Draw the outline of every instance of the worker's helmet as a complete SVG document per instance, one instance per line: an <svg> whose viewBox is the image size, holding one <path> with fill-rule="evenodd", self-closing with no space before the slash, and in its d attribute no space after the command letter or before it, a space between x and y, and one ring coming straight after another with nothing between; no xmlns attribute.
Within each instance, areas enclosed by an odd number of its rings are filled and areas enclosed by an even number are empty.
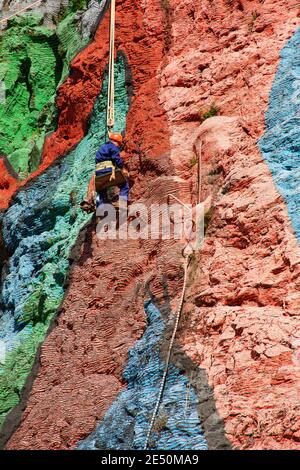
<svg viewBox="0 0 300 470"><path fill-rule="evenodd" d="M122 134L116 133L109 133L109 139L112 141L117 143L121 146L123 142L123 138Z"/></svg>

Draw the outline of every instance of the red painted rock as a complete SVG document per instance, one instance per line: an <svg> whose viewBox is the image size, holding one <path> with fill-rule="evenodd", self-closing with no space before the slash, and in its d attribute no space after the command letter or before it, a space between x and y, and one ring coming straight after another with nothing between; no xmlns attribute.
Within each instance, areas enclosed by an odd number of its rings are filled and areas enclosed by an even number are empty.
<svg viewBox="0 0 300 470"><path fill-rule="evenodd" d="M160 2L156 0L147 6L148 23L144 17L144 8L137 0L133 1L126 0L117 3L116 46L117 51L123 51L127 56L133 80L134 92L127 127L128 153L132 155L132 160L138 159L141 149L150 156L160 155L169 149L168 130L165 117L161 108L158 95L159 81L157 74L158 67L164 56L164 13L161 9ZM62 84L58 91L56 100L59 114L57 131L47 137L44 146L40 167L26 180L22 182L21 186L45 170L54 160L63 155L81 140L85 133L86 124L101 87L104 70L108 63L109 35L109 12L107 12L98 29L93 42L72 61L70 77ZM11 186L5 193L0 192L0 200L3 207L7 206L8 199L13 193L16 188ZM144 126L145 117L148 123L147 127Z"/></svg>
<svg viewBox="0 0 300 470"><path fill-rule="evenodd" d="M299 343L300 337L299 306L299 246L291 229L285 204L276 191L267 167L263 161L256 143L264 131L264 117L280 51L298 25L297 9L288 10L288 0L215 2L186 0L168 0L162 12L159 0L136 1L118 1L118 47L126 51L133 76L135 93L127 123L131 169L136 179L133 194L134 199L144 198L147 202L162 201L181 180L183 198L196 201L196 158L201 156L203 178L201 199L211 196L212 206L205 242L194 263L187 295L189 313L181 323L178 338L180 345L198 366L205 370L214 393L218 412L224 420L227 435L234 446L246 449L299 449ZM146 241L98 243L91 227L71 276L69 289L57 324L42 347L41 366L19 428L7 445L9 449L72 448L78 440L91 432L123 385L121 375L126 362L128 349L142 333L144 326L142 291L150 284L152 293L162 296L162 276L166 275L174 301L178 300L182 283L180 277L181 247L178 243ZM47 165L79 140L99 89L101 76L107 60L108 17L99 26L95 41L74 60L71 75L58 92L60 115L58 130L46 141L43 162ZM218 108L218 115L203 122L203 118L215 113Z"/></svg>
<svg viewBox="0 0 300 470"><path fill-rule="evenodd" d="M17 177L13 175L13 172L9 169L9 165L7 163L4 159L0 158L0 192L1 196L0 203L0 210L6 208L8 204L12 194L16 189L18 185Z"/></svg>
<svg viewBox="0 0 300 470"><path fill-rule="evenodd" d="M170 289L174 296L182 280L175 274L181 269L180 256L181 247L176 247L172 241L165 244L163 253L156 260L156 255L161 249L160 241L98 241L94 226L89 229L85 243L81 248L79 260L71 275L70 287L55 327L43 345L40 370L32 390L28 405L23 415L21 425L8 444L7 448L38 449L67 449L73 447L93 430L97 421L101 419L123 386L122 375L127 359L128 350L142 334L145 326L143 303L144 298L148 299L150 286L152 294L158 297L162 295L162 272L167 257L169 269L163 271L166 279L170 278ZM119 2L117 36L118 49L126 53L133 77L134 94L127 120L127 152L130 156L130 167L136 178L133 197L144 198L146 203L165 201L168 188L167 176L172 173L172 166L168 158L169 138L166 118L159 103L158 92L159 88L158 69L163 59L164 46L163 13L158 0L152 3L149 12L149 24L145 21L143 9L139 1ZM71 77L59 89L58 100L60 115L58 130L47 140L44 151L44 167L73 145L83 136L84 127L100 88L102 74L107 63L108 16L100 25L93 43L73 60ZM141 148L146 156L141 162ZM157 170L163 175L161 179L157 179ZM142 163L145 169L138 175ZM147 186L150 196L144 191Z"/></svg>
<svg viewBox="0 0 300 470"><path fill-rule="evenodd" d="M212 195L211 218L203 247L198 257L198 267L188 294L192 312L180 331L180 344L198 365L206 370L215 394L218 411L224 419L227 436L235 446L245 449L299 449L299 362L296 358L300 328L299 312L300 302L299 289L300 249L290 225L285 205L276 190L269 171L260 154L255 141L264 134L264 117L268 104L268 96L279 59L279 52L299 24L297 10L288 10L286 2L233 2L229 4L221 2L202 2L200 9L191 1L174 2L169 1L172 18L172 41L162 73L162 84L160 98L166 110L171 132L171 157L179 174L187 176L186 164L201 156L203 177L202 198ZM215 112L217 108L219 116L200 122L205 113Z"/></svg>

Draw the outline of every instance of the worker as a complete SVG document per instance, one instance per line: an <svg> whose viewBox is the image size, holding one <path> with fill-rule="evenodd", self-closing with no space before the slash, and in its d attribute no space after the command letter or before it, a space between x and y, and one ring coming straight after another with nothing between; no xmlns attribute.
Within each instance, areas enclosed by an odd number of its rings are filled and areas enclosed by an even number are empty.
<svg viewBox="0 0 300 470"><path fill-rule="evenodd" d="M128 203L129 191L130 190L128 178L129 178L129 174L125 167L124 161L120 154L123 143L123 135L116 133L109 133L109 141L100 147L96 154L96 173L92 177L90 181L86 198L81 202L81 209L89 213L95 210L94 204L94 200L96 192L95 183L95 177L98 179L106 175L111 174L109 181L113 183L115 176L115 170L121 170L124 177L121 183L116 183L120 190L119 197L119 203ZM107 202L107 187L97 191L96 200L96 206L97 208ZM112 164L114 168L112 173ZM113 186L110 183L108 187Z"/></svg>
<svg viewBox="0 0 300 470"><path fill-rule="evenodd" d="M116 133L109 133L109 141L101 147L96 153L96 177L103 176L106 174L111 172L111 168L109 166L112 162L116 169L121 169L125 180L118 186L120 190L119 196L119 200L128 202L129 192L130 189L128 180L129 174L125 167L124 161L120 154L121 149L123 145L123 135ZM107 189L104 189L98 192L96 200L96 206L98 207L106 202L107 198Z"/></svg>

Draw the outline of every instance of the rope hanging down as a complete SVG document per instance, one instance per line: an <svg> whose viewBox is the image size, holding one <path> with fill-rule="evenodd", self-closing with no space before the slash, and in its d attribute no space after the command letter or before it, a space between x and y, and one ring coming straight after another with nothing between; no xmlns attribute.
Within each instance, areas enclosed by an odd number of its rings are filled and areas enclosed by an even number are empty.
<svg viewBox="0 0 300 470"><path fill-rule="evenodd" d="M114 73L114 65L115 43L115 18L116 2L115 0L111 0L111 4L110 27L110 40L109 61L109 65L108 88L108 92L107 115L107 127L110 131L114 126L114 96L115 92Z"/></svg>
<svg viewBox="0 0 300 470"><path fill-rule="evenodd" d="M166 362L164 373L162 378L159 392L155 407L153 412L152 417L146 439L144 450L147 450L150 438L155 421L164 392L171 358L171 354L175 340L176 335L183 306L184 302L188 275L188 268L190 260L190 254L186 253L184 256L184 282L180 302L177 312L176 317L175 323L171 340L169 346Z"/></svg>

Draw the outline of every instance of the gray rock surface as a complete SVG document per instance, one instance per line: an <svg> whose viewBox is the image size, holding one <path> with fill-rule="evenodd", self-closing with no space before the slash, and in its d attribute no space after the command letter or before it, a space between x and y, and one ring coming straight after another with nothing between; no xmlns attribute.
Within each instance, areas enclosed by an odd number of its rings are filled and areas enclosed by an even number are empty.
<svg viewBox="0 0 300 470"><path fill-rule="evenodd" d="M22 14L27 14L33 12L37 12L42 13L44 20L44 25L48 27L55 27L60 14L71 4L70 0L40 0L37 4L37 0L0 0L0 20L3 20L31 5L33 6ZM83 11L78 12L78 20L80 29L81 29L83 38L86 39L92 36L97 28L98 22L108 0L90 0L88 3L88 8ZM4 30L7 26L7 22L3 21L0 25L0 30Z"/></svg>

